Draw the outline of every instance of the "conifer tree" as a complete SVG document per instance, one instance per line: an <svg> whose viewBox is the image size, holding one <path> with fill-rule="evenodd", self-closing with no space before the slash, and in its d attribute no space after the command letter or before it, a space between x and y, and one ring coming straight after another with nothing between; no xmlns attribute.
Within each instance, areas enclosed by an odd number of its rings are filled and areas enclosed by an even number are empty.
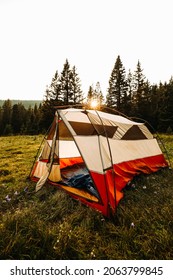
<svg viewBox="0 0 173 280"><path fill-rule="evenodd" d="M59 75L58 71L56 71L55 74L52 79L50 86L49 86L46 98L50 103L52 100L54 107L55 105L59 106L57 105L62 105L63 103L63 97L61 89L61 79Z"/></svg>
<svg viewBox="0 0 173 280"><path fill-rule="evenodd" d="M168 84L166 81L164 84L160 83L159 88L159 95L158 114L158 130L162 132L166 132L172 130L173 132L173 80L172 76Z"/></svg>
<svg viewBox="0 0 173 280"><path fill-rule="evenodd" d="M63 104L63 97L61 89L61 81L60 77L58 73L58 71L56 71L53 77L50 85L48 86L47 87L45 93L45 103L50 107L61 105Z"/></svg>
<svg viewBox="0 0 173 280"><path fill-rule="evenodd" d="M74 65L71 71L71 82L72 92L72 96L70 102L70 103L75 104L79 104L83 102L84 98L83 93L81 89L81 82L79 77L76 71L76 67Z"/></svg>
<svg viewBox="0 0 173 280"><path fill-rule="evenodd" d="M158 130L158 117L159 95L159 89L157 85L158 84L153 84L150 88L150 111L148 116L148 120L149 122L155 130Z"/></svg>
<svg viewBox="0 0 173 280"><path fill-rule="evenodd" d="M101 88L100 83L98 82L96 83L95 92L95 97L97 100L100 106L101 104L102 106L104 99L103 94Z"/></svg>
<svg viewBox="0 0 173 280"><path fill-rule="evenodd" d="M121 60L120 56L118 55L113 69L109 80L109 84L108 93L106 98L106 102L107 106L115 108L121 111L123 102L123 97L124 97L127 90L127 86L125 69Z"/></svg>
<svg viewBox="0 0 173 280"><path fill-rule="evenodd" d="M130 101L131 100L134 86L133 75L130 69L129 70L129 71L127 75L127 93L129 97Z"/></svg>
<svg viewBox="0 0 173 280"><path fill-rule="evenodd" d="M134 88L134 84L133 75L130 69L129 68L129 72L128 72L126 81L127 83L127 92L126 90L123 100L124 98L123 105L123 113L129 115L127 116L131 116L133 115L132 104L132 97Z"/></svg>
<svg viewBox="0 0 173 280"><path fill-rule="evenodd" d="M28 134L32 134L32 128L34 120L34 116L32 107L30 106L29 105L27 112L26 128L26 130Z"/></svg>
<svg viewBox="0 0 173 280"><path fill-rule="evenodd" d="M39 115L39 124L38 124L41 130L45 129L47 130L51 124L54 117L55 111L55 106L58 106L63 105L63 96L61 90L61 80L57 70L53 77L50 85L46 87L45 93L45 97L42 105L40 117Z"/></svg>
<svg viewBox="0 0 173 280"><path fill-rule="evenodd" d="M0 136L2 132L1 130L2 126L2 113L3 111L1 105L0 108Z"/></svg>
<svg viewBox="0 0 173 280"><path fill-rule="evenodd" d="M71 102L73 97L72 84L72 73L70 67L70 65L67 59L66 60L63 69L61 73L61 92L63 96L63 104L65 105L69 105Z"/></svg>
<svg viewBox="0 0 173 280"><path fill-rule="evenodd" d="M71 70L68 60L66 58L61 74L59 75L57 70L52 80L50 86L47 86L45 93L45 99L43 103L41 111L40 124L39 124L42 129L44 128L47 130L51 124L52 120L53 120L56 109L56 107L63 105L70 105L77 104L82 102L84 98L83 95L81 88L80 79L77 73L75 65Z"/></svg>
<svg viewBox="0 0 173 280"><path fill-rule="evenodd" d="M143 112L142 108L144 100L147 96L146 85L146 79L143 73L143 69L141 68L141 64L139 60L138 60L135 72L134 73L133 80L134 78L134 85L132 97L133 105L133 112L135 116L142 117Z"/></svg>
<svg viewBox="0 0 173 280"><path fill-rule="evenodd" d="M169 81L167 88L167 109L166 107L167 111L167 115L166 117L168 121L168 125L166 129L167 132L170 128L170 130L173 131L173 77L171 77L171 79Z"/></svg>
<svg viewBox="0 0 173 280"><path fill-rule="evenodd" d="M1 119L0 134L4 134L5 135L9 133L9 132L12 133L11 122L12 105L12 104L11 100L7 99L8 100L5 100L2 106L2 115ZM8 129L8 133L7 131Z"/></svg>
<svg viewBox="0 0 173 280"><path fill-rule="evenodd" d="M12 115L11 124L13 129L13 133L18 134L21 132L21 128L25 125L26 125L26 121L27 115L26 110L23 104L21 103L17 103L19 104L14 104L12 108Z"/></svg>
<svg viewBox="0 0 173 280"><path fill-rule="evenodd" d="M54 103L55 100L50 97L51 94L49 90L49 88L47 85L45 92L45 101L44 99L43 104L41 110L40 122L39 125L42 131L47 130L50 126L53 120L55 112Z"/></svg>
<svg viewBox="0 0 173 280"><path fill-rule="evenodd" d="M100 108L100 107L103 103L104 98L101 90L100 84L101 83L97 82L95 87L94 89L93 85L89 87L88 93L87 96L87 103L88 107L93 107Z"/></svg>
<svg viewBox="0 0 173 280"><path fill-rule="evenodd" d="M38 108L37 104L35 104L33 110L32 114L33 118L32 133L33 134L37 134L41 132L40 127L40 116L41 118L40 110L41 109L38 109L42 107L40 105L39 108Z"/></svg>
<svg viewBox="0 0 173 280"><path fill-rule="evenodd" d="M89 86L87 97L87 103L89 104L91 101L94 95L94 92L93 85L91 86Z"/></svg>

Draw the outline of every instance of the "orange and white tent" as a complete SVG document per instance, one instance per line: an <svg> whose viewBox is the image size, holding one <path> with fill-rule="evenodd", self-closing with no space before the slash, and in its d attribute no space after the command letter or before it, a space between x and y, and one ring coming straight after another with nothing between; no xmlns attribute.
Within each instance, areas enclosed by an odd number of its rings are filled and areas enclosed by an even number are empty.
<svg viewBox="0 0 173 280"><path fill-rule="evenodd" d="M99 111L82 109L70 109L57 110L54 121L46 138L40 154L31 172L31 179L37 181L36 190L40 189L46 181L63 189L73 197L79 200L83 203L100 211L106 216L115 211L118 204L123 195L122 190L128 182L132 180L135 175L142 173L148 174L156 171L168 165L160 148L157 141L153 136L144 123L140 123L132 121L122 116L107 113Z"/></svg>

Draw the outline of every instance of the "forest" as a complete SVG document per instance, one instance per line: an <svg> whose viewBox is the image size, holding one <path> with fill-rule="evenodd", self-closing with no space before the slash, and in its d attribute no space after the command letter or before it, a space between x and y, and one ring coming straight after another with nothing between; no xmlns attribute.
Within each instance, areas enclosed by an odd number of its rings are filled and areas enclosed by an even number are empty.
<svg viewBox="0 0 173 280"><path fill-rule="evenodd" d="M140 61L138 60L135 71L133 73L130 69L127 73L119 54L117 57L108 82L108 88L106 93L102 93L101 87L99 81L95 85L89 85L87 94L82 92L81 85L81 81L75 65L72 68L67 58L60 73L57 69L50 83L51 84L46 87L43 99L38 106L38 102L31 106L26 106L21 102L13 104L12 100L6 99L0 106L0 136L11 135L33 135L43 133L45 133L50 126L52 122L56 108L59 106L75 106L79 104L89 107L94 100L97 104L97 108L100 109L104 107L108 107L125 115L132 118L144 120L149 123L154 130L163 133L173 133L173 77L167 82L156 84L151 84L144 74Z"/></svg>

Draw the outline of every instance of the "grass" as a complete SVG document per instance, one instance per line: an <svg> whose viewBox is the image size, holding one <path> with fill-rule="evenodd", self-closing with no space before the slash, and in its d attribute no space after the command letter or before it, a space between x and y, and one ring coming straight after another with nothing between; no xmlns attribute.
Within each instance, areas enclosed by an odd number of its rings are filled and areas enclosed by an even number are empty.
<svg viewBox="0 0 173 280"><path fill-rule="evenodd" d="M173 258L173 171L170 169L165 169L150 175L142 175L134 178L132 185L124 190L125 196L118 206L116 214L113 221L106 219L99 213L89 208L74 200L64 192L52 187L44 188L36 194L34 193L35 184L27 179L35 156L43 136L10 136L8 137L1 137L0 158L0 259L21 259L26 260L30 259L34 260L39 259L77 259L118 259L122 259L126 260L131 259L163 259L167 260ZM170 160L173 164L173 135L161 135L165 145L169 154Z"/></svg>

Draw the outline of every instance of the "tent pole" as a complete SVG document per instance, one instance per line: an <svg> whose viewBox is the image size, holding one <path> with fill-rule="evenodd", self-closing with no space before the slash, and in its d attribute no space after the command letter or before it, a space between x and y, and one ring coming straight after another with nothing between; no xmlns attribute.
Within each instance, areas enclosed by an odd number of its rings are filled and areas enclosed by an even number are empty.
<svg viewBox="0 0 173 280"><path fill-rule="evenodd" d="M99 135L98 136L98 140L100 155L102 165L103 171L104 172L105 172L104 167L103 159L101 149L101 147ZM96 127L95 129L95 125L93 124L91 119L88 114L89 113L86 109L85 111L90 122L97 133L98 133ZM104 179L106 187L106 193L108 202L109 202L109 198L107 186L107 181L104 175ZM107 209L107 213L109 213L109 212L110 207L108 203Z"/></svg>
<svg viewBox="0 0 173 280"><path fill-rule="evenodd" d="M36 187L36 192L41 189L47 180L50 174L51 170L54 160L54 156L56 145L57 134L58 128L58 117L57 112L55 115L56 121L54 134L53 136L51 148L49 156L49 160L47 164L47 171L41 178L40 176L40 180L37 182Z"/></svg>
<svg viewBox="0 0 173 280"><path fill-rule="evenodd" d="M110 153L110 157L112 169L113 182L114 186L115 202L115 206L116 204L116 190L114 174L113 166L113 162L111 150L110 145L108 138L107 133L101 118L100 115L99 115L97 110L95 110L96 113L100 121L102 126L103 126L104 132L105 135L107 140L109 152ZM100 143L100 139L99 142L99 147L102 164L103 170L105 172L104 167L102 155ZM97 131L97 130L91 120L91 119L88 114L89 112L86 111L91 124L92 124L95 130ZM110 206L110 204L108 203L108 207L107 212L109 212L110 208L112 212L113 215L113 212ZM107 190L107 187L106 188L106 192L108 201L109 202L108 188ZM105 183L106 185L107 186L107 181L105 177L105 173L104 175ZM98 138L99 140L99 135Z"/></svg>
<svg viewBox="0 0 173 280"><path fill-rule="evenodd" d="M37 158L38 158L38 155L40 151L41 147L43 143L46 139L46 137L48 133L49 132L51 127L52 127L52 125L53 121L47 130L44 136L43 137L43 138L40 145L34 158L34 160L32 166L30 170L30 172L27 178L30 178L31 176L32 171Z"/></svg>

